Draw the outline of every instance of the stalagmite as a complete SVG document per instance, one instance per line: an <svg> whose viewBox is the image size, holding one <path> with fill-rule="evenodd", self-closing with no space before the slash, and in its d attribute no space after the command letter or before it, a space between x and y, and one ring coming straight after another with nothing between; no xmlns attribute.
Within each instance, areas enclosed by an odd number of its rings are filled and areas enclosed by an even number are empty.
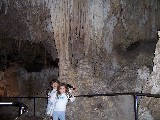
<svg viewBox="0 0 160 120"><path fill-rule="evenodd" d="M41 89L44 91L45 85L51 79L53 74L59 72L59 76L57 77L60 81L69 83L76 86L76 94L85 94L113 92L133 92L138 91L142 92L147 91L152 91L152 93L159 93L159 60L159 52L158 48L156 49L154 63L154 67L151 81L149 78L150 73L154 56L155 45L157 41L157 31L159 25L159 21L157 15L159 15L159 8L160 4L159 0L2 0L0 3L0 49L7 49L9 52L4 55L2 51L0 55L3 61L6 55L6 58L14 53L19 55L18 52L22 52L21 59L23 56L26 64L20 66L20 72L16 75L21 75L19 80L23 83L27 84L27 80L31 74L35 78L32 82L38 83L34 92ZM109 97L78 98L76 103L68 107L68 111L67 116L69 120L77 120L81 119L85 120L96 119L94 120L118 119L127 120L134 119L133 98L132 96L119 96L115 97L111 96ZM40 55L40 63L47 64L44 68L48 65L49 69L40 69L42 72L33 72L28 75L27 68L34 65L27 64L32 61L39 62L39 57ZM56 58L59 60L59 68L54 71L53 63ZM39 47L35 50L31 50L32 44L38 44ZM155 115L151 115L148 109L146 113L150 115L150 118L156 118ZM38 115L42 115L45 109L40 109ZM23 85L19 87L24 91L24 95L27 91L23 89ZM15 46L18 48L8 48L10 42L10 46ZM18 41L17 45L14 45L14 41ZM9 43L5 43L6 39ZM42 87L38 87L41 83Z"/></svg>

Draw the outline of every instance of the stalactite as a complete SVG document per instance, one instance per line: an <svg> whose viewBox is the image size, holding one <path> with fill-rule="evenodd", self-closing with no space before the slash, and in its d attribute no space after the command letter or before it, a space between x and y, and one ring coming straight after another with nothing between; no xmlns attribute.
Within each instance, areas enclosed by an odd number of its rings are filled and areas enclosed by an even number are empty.
<svg viewBox="0 0 160 120"><path fill-rule="evenodd" d="M42 47L32 52L36 54L42 52L42 58L43 64L51 64L47 62L48 56L45 52L50 51L54 60L55 55L53 52L56 48L58 53L60 74L59 79L61 81L77 85L80 93L86 93L112 91L116 91L121 92L131 90L129 91L134 91L135 81L136 76L135 69L141 65L140 61L137 56L140 54L146 55L138 50L138 54L134 52L133 56L128 57L132 51L127 51L128 46L130 46L138 40L142 39L145 41L153 37L156 29L156 12L157 8L153 7L157 3L150 0L141 1L137 0L132 1L124 0L48 0L5 0L5 5L10 6L9 1L13 8L9 9L6 6L6 14L12 10L13 10L14 15L9 14L9 19L6 23L10 26L6 31L10 31L10 33L4 33L3 37L9 34L15 39L22 40L28 40L33 43L43 41L46 46L45 51L41 51ZM93 118L89 114L92 113L92 106L91 102L97 104L97 102L101 102L101 98L98 100L85 100L84 105L81 106L78 102L76 108L78 112L82 107L82 111L81 115L74 114L77 116L82 117L83 120L87 115L89 119ZM110 111L108 110L119 109L114 113L121 117L121 113L126 113L125 110L121 112L122 108L118 108L113 105L100 112L109 115ZM113 103L111 98L105 98L103 102L111 102L111 104L120 101L115 100ZM19 49L26 48L24 44L18 41L17 45ZM122 118L134 115L130 112L129 115L123 115ZM102 115L97 115L95 119L97 119ZM135 64L134 68L130 63ZM128 106L123 108L128 110ZM125 101L121 101L122 105ZM15 25L10 25L15 22ZM24 58L27 55L23 54ZM41 76L40 79L44 79ZM150 15L154 14L153 17ZM86 105L88 105L86 110Z"/></svg>
<svg viewBox="0 0 160 120"><path fill-rule="evenodd" d="M21 42L23 41L19 40L18 44L18 48L19 52L21 49Z"/></svg>
<svg viewBox="0 0 160 120"><path fill-rule="evenodd" d="M46 59L47 55L46 54L47 50L45 48L44 59L44 63L45 67L47 64L47 60Z"/></svg>
<svg viewBox="0 0 160 120"><path fill-rule="evenodd" d="M0 10L2 6L3 3L5 6L5 16L7 14L9 6L10 6L10 0L1 0L0 3Z"/></svg>
<svg viewBox="0 0 160 120"><path fill-rule="evenodd" d="M1 10L3 3L3 1L1 0L0 3L0 10Z"/></svg>

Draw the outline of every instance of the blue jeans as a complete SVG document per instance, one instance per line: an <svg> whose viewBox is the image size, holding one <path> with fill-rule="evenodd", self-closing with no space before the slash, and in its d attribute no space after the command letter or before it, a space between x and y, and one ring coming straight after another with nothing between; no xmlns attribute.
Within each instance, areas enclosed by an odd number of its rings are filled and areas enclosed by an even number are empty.
<svg viewBox="0 0 160 120"><path fill-rule="evenodd" d="M65 120L65 111L53 111L53 120L61 120ZM60 119L58 119L58 118L59 118Z"/></svg>

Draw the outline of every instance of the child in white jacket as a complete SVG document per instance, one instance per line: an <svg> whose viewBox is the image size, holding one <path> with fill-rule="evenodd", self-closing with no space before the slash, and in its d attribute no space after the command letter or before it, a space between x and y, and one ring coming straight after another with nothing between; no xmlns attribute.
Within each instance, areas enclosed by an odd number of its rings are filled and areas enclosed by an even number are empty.
<svg viewBox="0 0 160 120"><path fill-rule="evenodd" d="M54 107L55 105L57 94L57 89L60 83L59 81L54 79L55 80L52 80L50 84L52 88L52 90L48 95L48 102L46 112L47 116L52 116Z"/></svg>
<svg viewBox="0 0 160 120"><path fill-rule="evenodd" d="M57 91L57 100L56 100L53 112L53 120L59 120L57 119L61 120L65 120L65 116L66 106L68 102L69 101L73 102L75 100L75 96L74 98L73 96L69 94L67 85L65 83L61 83L58 88Z"/></svg>

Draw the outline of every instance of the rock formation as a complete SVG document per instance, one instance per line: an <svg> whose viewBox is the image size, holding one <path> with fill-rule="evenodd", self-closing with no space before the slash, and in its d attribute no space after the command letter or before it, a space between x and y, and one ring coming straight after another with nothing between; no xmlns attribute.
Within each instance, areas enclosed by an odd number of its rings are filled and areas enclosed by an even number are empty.
<svg viewBox="0 0 160 120"><path fill-rule="evenodd" d="M111 92L143 92L148 91L151 84L147 84L150 71L152 70L155 47L157 40L157 32L160 26L160 20L158 16L160 15L160 2L156 0L78 0L5 0L0 1L0 41L8 40L11 42L16 41L20 52L24 50L21 46L26 40L33 44L37 43L41 43L48 53L47 55L51 55L54 61L57 57L59 60L59 80L65 82L75 85L77 90L76 94L86 94ZM105 97L83 98L77 98L76 102L68 106L67 116L69 120L92 120L100 120L113 119L117 120L121 119L126 120L134 120L133 101L133 96L119 96L117 97ZM160 115L150 114L153 119ZM154 92L155 88L157 88L154 83L151 91ZM154 67L153 71L158 68Z"/></svg>

